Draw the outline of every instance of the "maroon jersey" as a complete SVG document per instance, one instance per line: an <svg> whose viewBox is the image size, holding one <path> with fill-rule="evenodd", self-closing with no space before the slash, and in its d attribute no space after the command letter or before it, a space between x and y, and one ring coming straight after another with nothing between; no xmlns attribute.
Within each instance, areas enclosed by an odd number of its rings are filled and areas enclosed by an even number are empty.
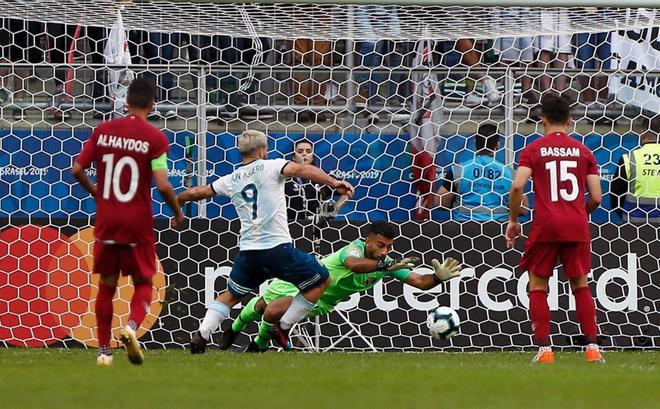
<svg viewBox="0 0 660 409"><path fill-rule="evenodd" d="M97 240L127 244L150 244L154 242L151 186L152 175L151 160L169 151L169 144L165 135L142 118L133 115L105 122L96 127L76 161L84 168L91 166L92 162L96 162L97 174L97 186L95 236Z"/></svg>
<svg viewBox="0 0 660 409"><path fill-rule="evenodd" d="M531 168L532 172L534 199L534 218L528 244L535 242L580 242L591 241L584 199L587 175L598 174L597 164L591 150L564 133L552 133L543 137L526 147L521 154L518 166Z"/></svg>

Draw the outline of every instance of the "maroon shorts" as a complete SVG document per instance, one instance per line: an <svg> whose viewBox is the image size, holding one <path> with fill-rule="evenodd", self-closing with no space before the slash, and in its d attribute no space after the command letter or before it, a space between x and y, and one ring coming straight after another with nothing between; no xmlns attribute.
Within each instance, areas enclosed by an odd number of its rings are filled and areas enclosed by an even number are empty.
<svg viewBox="0 0 660 409"><path fill-rule="evenodd" d="M125 276L131 275L134 278L151 279L156 272L156 253L154 244L145 244L133 246L114 244L107 244L99 241L95 241L94 248L94 264L93 273L104 275L114 275L120 272Z"/></svg>
<svg viewBox="0 0 660 409"><path fill-rule="evenodd" d="M542 277L551 277L558 258L559 257L564 269L564 275L568 278L575 278L589 274L591 266L591 255L590 242L535 242L525 249L523 256L520 262L520 267L525 270Z"/></svg>

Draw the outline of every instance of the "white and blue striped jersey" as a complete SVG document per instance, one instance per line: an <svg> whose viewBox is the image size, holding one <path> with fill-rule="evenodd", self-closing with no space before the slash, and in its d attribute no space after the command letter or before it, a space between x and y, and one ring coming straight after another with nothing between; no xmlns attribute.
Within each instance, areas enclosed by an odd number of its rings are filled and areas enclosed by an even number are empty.
<svg viewBox="0 0 660 409"><path fill-rule="evenodd" d="M241 223L239 250L262 250L269 249L281 244L292 242L288 226L286 203L284 188L286 178L282 173L283 168L287 165L288 161L284 159L275 159L271 160L257 160L237 169L230 174L219 178L210 185L215 194L229 197L236 209Z"/></svg>

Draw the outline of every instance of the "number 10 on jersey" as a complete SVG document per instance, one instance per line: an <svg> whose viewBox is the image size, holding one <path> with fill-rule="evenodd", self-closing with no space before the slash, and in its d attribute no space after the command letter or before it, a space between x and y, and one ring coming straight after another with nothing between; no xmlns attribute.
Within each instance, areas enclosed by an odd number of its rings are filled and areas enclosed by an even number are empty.
<svg viewBox="0 0 660 409"><path fill-rule="evenodd" d="M130 201L134 198L138 188L139 174L139 170L138 165L135 159L129 156L123 156L114 164L114 154L104 154L101 159L105 165L105 173L102 197L107 200L110 199L111 191L117 200L122 203L126 203ZM121 192L120 182L122 171L127 165L130 172L130 183L127 192Z"/></svg>

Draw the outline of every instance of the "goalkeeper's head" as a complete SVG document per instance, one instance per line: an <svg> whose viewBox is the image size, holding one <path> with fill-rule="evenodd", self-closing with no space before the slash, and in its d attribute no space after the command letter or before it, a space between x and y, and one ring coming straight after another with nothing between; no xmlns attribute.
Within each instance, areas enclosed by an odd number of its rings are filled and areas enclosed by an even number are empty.
<svg viewBox="0 0 660 409"><path fill-rule="evenodd" d="M375 221L366 226L365 233L365 257L374 260L381 260L385 258L391 250L394 240L398 233L397 227L391 223L384 221Z"/></svg>
<svg viewBox="0 0 660 409"><path fill-rule="evenodd" d="M267 136L262 132L254 130L246 130L238 136L238 140L237 143L239 151L243 158L244 163L259 159L265 159L268 152L268 143Z"/></svg>
<svg viewBox="0 0 660 409"><path fill-rule="evenodd" d="M155 97L155 92L156 92L154 83L146 78L138 77L129 84L126 101L129 109L129 113L141 116L147 118L153 108Z"/></svg>

